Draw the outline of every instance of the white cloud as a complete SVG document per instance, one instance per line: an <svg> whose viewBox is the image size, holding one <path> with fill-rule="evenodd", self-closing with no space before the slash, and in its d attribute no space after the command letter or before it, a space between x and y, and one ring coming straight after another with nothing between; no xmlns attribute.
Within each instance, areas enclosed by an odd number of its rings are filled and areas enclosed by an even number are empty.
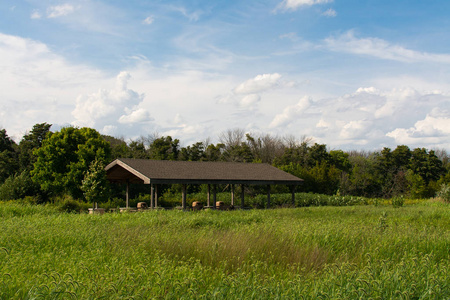
<svg viewBox="0 0 450 300"><path fill-rule="evenodd" d="M333 51L371 56L382 59L406 62L425 62L450 63L450 55L446 54L440 54L421 52L408 49L398 45L394 45L382 39L376 38L356 38L353 31L349 31L337 37L330 37L324 40L325 47Z"/></svg>
<svg viewBox="0 0 450 300"><path fill-rule="evenodd" d="M329 3L334 1L332 0L284 0L279 4L279 8L281 9L288 10L296 10L300 7L305 6L310 6L320 4L324 4Z"/></svg>
<svg viewBox="0 0 450 300"><path fill-rule="evenodd" d="M80 64L76 65L70 63L63 57L54 53L44 44L38 41L0 33L0 84L2 88L2 97L0 97L0 111L4 112L1 117L0 126L7 128L8 134L19 137L37 123L44 122L55 124L66 124L72 120L70 112L73 106L74 99L80 94L90 89L95 85L101 84L105 78L103 73L95 69Z"/></svg>
<svg viewBox="0 0 450 300"><path fill-rule="evenodd" d="M342 139L349 140L364 139L366 134L370 131L368 130L372 123L366 120L352 120L342 125L342 129L340 131L339 135Z"/></svg>
<svg viewBox="0 0 450 300"><path fill-rule="evenodd" d="M242 83L233 90L237 94L244 94L259 93L271 89L278 87L280 84L281 75L277 73L271 74L265 74L259 75Z"/></svg>
<svg viewBox="0 0 450 300"><path fill-rule="evenodd" d="M105 128L109 131L113 128L119 128L118 123L132 126L154 121L147 110L138 106L144 101L144 94L139 94L133 90L128 88L128 82L132 76L127 72L121 72L117 77L114 89L101 89L97 92L89 95L80 95L77 99L75 108L71 114L76 118L72 125L82 126L86 126L98 128ZM115 135L124 133L120 128Z"/></svg>
<svg viewBox="0 0 450 300"><path fill-rule="evenodd" d="M329 9L323 12L322 15L324 16L331 17L335 17L337 16L337 12L333 9L329 8Z"/></svg>
<svg viewBox="0 0 450 300"><path fill-rule="evenodd" d="M276 115L274 119L272 121L269 126L269 128L273 128L277 127L286 126L297 119L303 113L311 106L312 102L312 101L309 97L305 96L296 104L291 106L286 107L281 114Z"/></svg>
<svg viewBox="0 0 450 300"><path fill-rule="evenodd" d="M50 6L47 10L47 17L50 18L55 18L65 16L74 12L75 8L70 4L66 4L68 3L60 5L54 6Z"/></svg>
<svg viewBox="0 0 450 300"><path fill-rule="evenodd" d="M185 7L179 6L170 6L169 8L180 13L185 17L189 19L189 21L198 21L200 17L200 16L204 14L204 12L200 10L192 11L194 12L189 12Z"/></svg>
<svg viewBox="0 0 450 300"><path fill-rule="evenodd" d="M202 140L209 136L214 140L224 130L237 127L260 132L268 132L281 135L289 134L310 136L332 148L355 149L362 145L367 149L378 149L384 146L395 147L394 143L407 144L411 147L422 145L428 148L441 147L450 141L449 124L450 98L447 84L427 84L431 81L415 76L389 78L390 85L383 84L384 81L369 80L363 87L350 90L348 82L340 81L342 88L330 92L330 77L318 81L320 73L308 74L254 73L261 75L243 78L233 73L207 71L203 68L177 68L177 63L156 67L146 59L138 56L128 68L117 76L112 76L91 67L73 64L41 42L8 35L0 34L0 82L3 94L0 100L0 125L7 129L8 133L18 137L36 123L71 124L82 126L91 126L105 134L134 138L155 131L178 138L185 144ZM309 79L312 84L308 85L295 84ZM227 105L217 103L216 99L222 99ZM200 61L204 64L213 62L209 59ZM290 34L287 38L296 38Z"/></svg>
<svg viewBox="0 0 450 300"><path fill-rule="evenodd" d="M183 138L179 141L184 145L188 145L197 142L201 141L202 139L201 137L206 138L211 132L204 125L199 123L195 123L189 124L183 123L162 132L162 135L170 136L176 138Z"/></svg>
<svg viewBox="0 0 450 300"><path fill-rule="evenodd" d="M247 95L240 100L240 106L245 108L252 107L259 102L260 102L261 98L258 94L251 94Z"/></svg>
<svg viewBox="0 0 450 300"><path fill-rule="evenodd" d="M332 125L331 124L327 122L326 122L322 117L316 125L317 128L328 128Z"/></svg>
<svg viewBox="0 0 450 300"><path fill-rule="evenodd" d="M41 19L42 17L41 13L38 11L34 11L30 16L31 19Z"/></svg>
<svg viewBox="0 0 450 300"><path fill-rule="evenodd" d="M135 110L125 110L129 113L125 115L122 115L119 119L119 123L124 124L129 124L144 123L148 122L153 121L153 119L148 111L142 108L139 108Z"/></svg>
<svg viewBox="0 0 450 300"><path fill-rule="evenodd" d="M286 106L280 114L274 114L268 126L274 133L283 134L290 132L310 136L319 142L324 143L330 146L349 150L361 147L372 149L379 149L385 146L393 147L397 144L406 144L413 148L419 146L428 148L439 147L450 148L450 96L443 93L436 92L430 93L409 88L400 88L389 90L381 90L374 87L364 87L358 89L353 93L339 97L322 98L312 101L305 95L300 102L295 105ZM269 114L268 109L264 113Z"/></svg>
<svg viewBox="0 0 450 300"><path fill-rule="evenodd" d="M450 111L444 110L434 109L422 120L415 122L414 126L407 128L398 128L386 134L386 136L393 138L397 144L410 144L421 145L429 147L429 144L434 144L439 147L448 148L450 147Z"/></svg>
<svg viewBox="0 0 450 300"><path fill-rule="evenodd" d="M238 85L231 91L225 95L218 96L216 102L220 104L232 104L242 110L257 112L262 98L261 94L268 94L276 89L288 88L292 88L297 84L292 81L281 81L281 75L277 73L273 73L271 74L264 74L258 75L243 82Z"/></svg>
<svg viewBox="0 0 450 300"><path fill-rule="evenodd" d="M148 25L152 24L154 22L154 18L153 16L149 16L145 19L144 19L142 23Z"/></svg>

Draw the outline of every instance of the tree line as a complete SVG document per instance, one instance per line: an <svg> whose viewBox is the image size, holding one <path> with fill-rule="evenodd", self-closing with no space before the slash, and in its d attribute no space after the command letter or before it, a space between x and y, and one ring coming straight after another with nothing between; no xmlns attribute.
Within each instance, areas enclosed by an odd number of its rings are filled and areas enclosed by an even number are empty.
<svg viewBox="0 0 450 300"><path fill-rule="evenodd" d="M445 150L430 150L423 148L410 149L407 145L400 145L393 149L387 148L377 151L354 151L328 150L325 144L313 143L312 139L305 137L298 139L292 136L275 136L268 134L255 134L247 133L242 129L230 129L223 132L218 136L218 144L211 143L209 139L182 147L179 140L171 137L154 134L126 142L123 138L102 135L93 128L66 127L56 132L51 131L51 124L41 123L36 125L17 143L8 136L5 129L0 130L0 199L5 200L22 198L28 196L38 197L43 203L55 196L67 194L76 199L90 200L109 197L114 190L107 183L104 172L104 166L116 158L126 158L191 161L219 161L257 163L268 163L303 179L304 183L300 188L303 192L389 198L402 195L414 198L433 197L443 184L450 184L450 163L449 156Z"/></svg>

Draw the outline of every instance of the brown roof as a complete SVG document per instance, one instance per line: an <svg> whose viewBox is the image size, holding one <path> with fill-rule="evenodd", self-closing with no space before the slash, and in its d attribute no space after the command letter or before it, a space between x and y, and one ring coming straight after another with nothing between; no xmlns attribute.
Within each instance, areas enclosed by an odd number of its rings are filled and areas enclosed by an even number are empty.
<svg viewBox="0 0 450 300"><path fill-rule="evenodd" d="M159 183L212 184L283 184L296 185L301 184L303 180L268 164L256 163L209 162L171 161L120 158L106 166L107 178L113 182L125 182L150 184L151 183Z"/></svg>

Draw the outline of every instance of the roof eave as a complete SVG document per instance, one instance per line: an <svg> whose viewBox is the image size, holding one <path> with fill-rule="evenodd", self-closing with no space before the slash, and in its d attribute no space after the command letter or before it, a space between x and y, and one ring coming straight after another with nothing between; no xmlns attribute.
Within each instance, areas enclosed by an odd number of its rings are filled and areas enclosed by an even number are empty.
<svg viewBox="0 0 450 300"><path fill-rule="evenodd" d="M115 166L119 166L121 167L135 176L142 180L144 184L150 184L150 178L149 178L120 160L121 159L116 159L105 167L105 170L106 172Z"/></svg>

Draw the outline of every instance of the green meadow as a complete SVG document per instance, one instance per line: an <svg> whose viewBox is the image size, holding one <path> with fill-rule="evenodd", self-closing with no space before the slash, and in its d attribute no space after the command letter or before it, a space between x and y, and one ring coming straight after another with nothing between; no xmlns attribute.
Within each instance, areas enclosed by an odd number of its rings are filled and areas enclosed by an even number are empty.
<svg viewBox="0 0 450 300"><path fill-rule="evenodd" d="M330 206L252 210L218 211L207 210L201 211L159 210L134 213L112 213L97 215L60 212L55 206L20 204L13 202L0 202L0 299L450 299L450 204L432 200L428 200L395 208L391 205L361 205L336 207Z"/></svg>

